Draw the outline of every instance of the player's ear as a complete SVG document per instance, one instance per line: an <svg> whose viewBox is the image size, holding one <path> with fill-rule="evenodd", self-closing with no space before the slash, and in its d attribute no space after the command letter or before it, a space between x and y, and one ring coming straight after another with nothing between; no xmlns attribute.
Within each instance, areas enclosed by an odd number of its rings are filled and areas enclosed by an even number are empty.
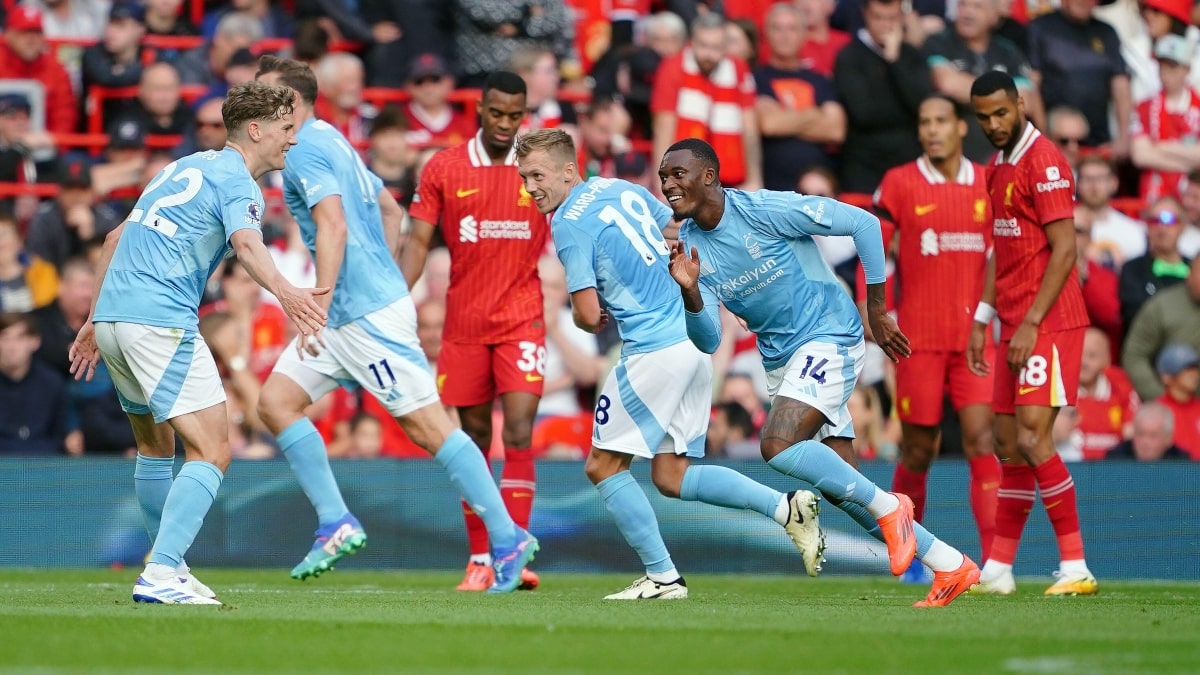
<svg viewBox="0 0 1200 675"><path fill-rule="evenodd" d="M246 126L246 132L251 141L258 142L262 138L262 131L259 122L255 120L250 120Z"/></svg>

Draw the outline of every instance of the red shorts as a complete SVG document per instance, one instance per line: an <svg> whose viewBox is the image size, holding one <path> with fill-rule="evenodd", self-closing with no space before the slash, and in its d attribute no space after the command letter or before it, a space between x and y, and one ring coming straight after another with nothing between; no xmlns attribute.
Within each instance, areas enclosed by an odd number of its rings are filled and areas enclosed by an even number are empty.
<svg viewBox="0 0 1200 675"><path fill-rule="evenodd" d="M980 377L969 372L965 351L914 351L909 357L900 359L896 366L897 412L901 421L919 426L937 426L942 420L944 394L948 391L953 407L956 411L975 404L991 404L993 396L993 379L991 375ZM994 344L989 341L984 355L989 362L993 362L995 349Z"/></svg>
<svg viewBox="0 0 1200 675"><path fill-rule="evenodd" d="M464 344L444 341L438 357L438 372L437 381L439 394L444 404L459 407L468 407L493 401L498 395L511 392L526 392L541 397L543 390L545 369L546 349L544 339L537 341L530 340L493 344Z"/></svg>
<svg viewBox="0 0 1200 675"><path fill-rule="evenodd" d="M994 412L998 414L1015 414L1015 406L1033 406L1057 408L1075 405L1078 393L1083 343L1086 328L1074 328L1069 330L1039 334L1033 351L1020 374L1013 373L1007 364L1008 340L1002 341L996 351L996 358L991 362L994 375Z"/></svg>

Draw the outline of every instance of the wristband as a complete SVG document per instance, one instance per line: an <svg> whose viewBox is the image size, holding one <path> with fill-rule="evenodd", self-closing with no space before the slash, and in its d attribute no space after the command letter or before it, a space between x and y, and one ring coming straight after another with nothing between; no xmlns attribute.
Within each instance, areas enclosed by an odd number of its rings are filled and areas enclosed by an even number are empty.
<svg viewBox="0 0 1200 675"><path fill-rule="evenodd" d="M981 301L978 305L974 315L974 320L976 323L989 324L995 319L997 312L995 308L991 305Z"/></svg>

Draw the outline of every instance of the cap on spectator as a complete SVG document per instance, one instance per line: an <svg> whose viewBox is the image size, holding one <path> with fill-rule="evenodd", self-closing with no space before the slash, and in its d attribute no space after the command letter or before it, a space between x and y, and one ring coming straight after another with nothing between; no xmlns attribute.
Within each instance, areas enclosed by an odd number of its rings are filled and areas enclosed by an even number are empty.
<svg viewBox="0 0 1200 675"><path fill-rule="evenodd" d="M229 67L253 65L257 65L259 59L247 48L240 48L232 54L227 65Z"/></svg>
<svg viewBox="0 0 1200 675"><path fill-rule="evenodd" d="M145 132L141 124L134 120L126 120L117 123L110 132L109 147L116 150L145 149Z"/></svg>
<svg viewBox="0 0 1200 675"><path fill-rule="evenodd" d="M84 159L75 159L65 163L62 167L61 173L59 177L59 183L62 188L67 188L90 189L92 186L92 179L89 165Z"/></svg>
<svg viewBox="0 0 1200 675"><path fill-rule="evenodd" d="M432 53L425 53L418 56L411 64L408 76L408 81L417 81L426 78L436 77L441 78L449 75L449 70L443 58L436 54Z"/></svg>
<svg viewBox="0 0 1200 675"><path fill-rule="evenodd" d="M11 9L6 22L5 30L18 31L43 32L43 28L42 13L37 8L22 5Z"/></svg>
<svg viewBox="0 0 1200 675"><path fill-rule="evenodd" d="M1192 0L1142 0L1141 5L1146 8L1153 9L1163 13L1186 24L1190 24L1191 20Z"/></svg>
<svg viewBox="0 0 1200 675"><path fill-rule="evenodd" d="M127 0L118 0L110 7L109 17L109 21L128 19L132 19L140 23L144 23L144 9L140 3Z"/></svg>
<svg viewBox="0 0 1200 675"><path fill-rule="evenodd" d="M1154 47L1154 56L1159 60L1171 61L1178 64L1190 66L1192 62L1192 44L1186 37L1174 34L1168 34L1158 39Z"/></svg>
<svg viewBox="0 0 1200 675"><path fill-rule="evenodd" d="M7 93L0 96L0 115L21 111L27 114L31 112L31 105L28 99L25 95L17 93Z"/></svg>
<svg viewBox="0 0 1200 675"><path fill-rule="evenodd" d="M1200 363L1200 358L1191 346L1179 343L1167 345L1158 355L1156 361L1156 369L1160 375L1166 375L1175 376L1187 369L1197 367Z"/></svg>

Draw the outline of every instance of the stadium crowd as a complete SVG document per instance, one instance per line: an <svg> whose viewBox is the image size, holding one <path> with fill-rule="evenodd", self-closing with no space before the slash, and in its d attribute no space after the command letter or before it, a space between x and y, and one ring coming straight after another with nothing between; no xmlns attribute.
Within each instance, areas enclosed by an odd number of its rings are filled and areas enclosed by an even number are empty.
<svg viewBox="0 0 1200 675"><path fill-rule="evenodd" d="M673 0L662 7L638 0L324 0L203 2L199 0L41 0L3 3L0 81L0 456L134 454L136 442L105 370L89 383L69 378L67 350L90 310L99 247L153 177L176 157L225 146L220 106L227 88L254 78L259 54L282 53L311 64L321 87L316 113L344 133L403 205L410 205L422 168L436 151L473 137L476 88L491 70L510 69L526 80L528 112L522 130L560 126L575 135L585 175L624 178L658 190L657 163L670 143L691 136L705 138L721 153L724 184L835 196L866 207L887 170L918 158L917 105L936 91L966 106L973 78L993 68L1010 72L1023 92L1031 120L1062 149L1076 171L1078 271L1092 325L1086 336L1078 405L1058 417L1054 440L1064 460L1200 458L1200 95L1192 87L1200 83L1200 15L1188 0L1013 2L1006 0L724 0ZM229 391L233 454L243 459L277 456L273 438L255 412L260 387L293 333L284 314L236 262L211 279L200 325ZM615 326L594 336L573 325L563 267L549 250L539 263L545 301L545 389L533 431L533 450L541 458L582 459L590 446L593 397L620 348ZM766 376L752 335L726 312L707 443L710 455L741 459L758 457L757 434L767 414ZM338 390L308 410L336 457L425 457L372 397ZM892 364L876 352L850 403L860 458L893 458L899 438ZM311 256L280 197L278 176L266 177L263 231L280 267L297 285L314 285ZM445 247L434 247L414 293L422 348L431 365L437 364L451 264ZM853 295L858 263L852 241L819 240L823 254ZM994 151L971 119L965 156L985 164ZM944 417L944 455L957 449L954 415Z"/></svg>

